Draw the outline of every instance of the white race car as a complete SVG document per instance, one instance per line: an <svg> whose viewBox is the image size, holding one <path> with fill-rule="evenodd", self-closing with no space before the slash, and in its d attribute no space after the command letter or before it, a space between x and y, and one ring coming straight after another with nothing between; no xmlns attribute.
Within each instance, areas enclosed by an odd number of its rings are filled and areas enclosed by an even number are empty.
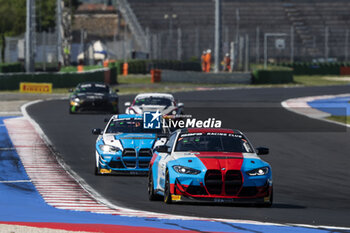
<svg viewBox="0 0 350 233"><path fill-rule="evenodd" d="M159 111L163 115L182 115L183 113L184 103L177 103L174 98L173 95L164 93L144 93L136 96L133 103L127 102L125 103L126 109L125 114L143 114L143 112L154 112Z"/></svg>

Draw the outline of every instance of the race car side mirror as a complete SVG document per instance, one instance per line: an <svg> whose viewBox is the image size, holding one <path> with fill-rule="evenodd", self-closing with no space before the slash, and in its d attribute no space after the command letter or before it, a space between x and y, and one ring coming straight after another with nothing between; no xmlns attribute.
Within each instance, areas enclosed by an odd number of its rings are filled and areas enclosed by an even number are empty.
<svg viewBox="0 0 350 233"><path fill-rule="evenodd" d="M118 91L119 93L119 89L115 89L116 94Z"/></svg>
<svg viewBox="0 0 350 233"><path fill-rule="evenodd" d="M178 107L183 107L184 105L184 103L178 103Z"/></svg>
<svg viewBox="0 0 350 233"><path fill-rule="evenodd" d="M131 103L130 102L126 102L123 104L127 107L131 106Z"/></svg>
<svg viewBox="0 0 350 233"><path fill-rule="evenodd" d="M167 153L169 148L169 147L165 145L160 145L162 146L158 146L154 149L158 152L161 153Z"/></svg>
<svg viewBox="0 0 350 233"><path fill-rule="evenodd" d="M96 128L92 130L92 134L96 135L100 135L102 131L100 130L102 129Z"/></svg>
<svg viewBox="0 0 350 233"><path fill-rule="evenodd" d="M257 149L256 147L257 154L260 155L265 155L269 154L269 148L262 147L258 147Z"/></svg>

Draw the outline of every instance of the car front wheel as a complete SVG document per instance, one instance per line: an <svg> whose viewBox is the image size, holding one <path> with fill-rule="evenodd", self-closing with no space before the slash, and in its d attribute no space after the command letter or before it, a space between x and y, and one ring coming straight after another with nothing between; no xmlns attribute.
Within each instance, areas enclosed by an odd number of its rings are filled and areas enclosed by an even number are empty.
<svg viewBox="0 0 350 233"><path fill-rule="evenodd" d="M260 203L255 206L259 207L265 207L267 208L272 206L273 202L273 188L271 188L271 193L269 197L269 201L262 203Z"/></svg>
<svg viewBox="0 0 350 233"><path fill-rule="evenodd" d="M71 114L75 114L77 112L72 111L72 107L69 107L69 113Z"/></svg>
<svg viewBox="0 0 350 233"><path fill-rule="evenodd" d="M148 193L149 199L150 201L154 201L159 199L159 197L156 193L155 195L155 192L154 188L153 175L150 167L150 171L148 177Z"/></svg>
<svg viewBox="0 0 350 233"><path fill-rule="evenodd" d="M99 166L97 165L95 165L95 175L97 176L101 175Z"/></svg>
<svg viewBox="0 0 350 233"><path fill-rule="evenodd" d="M165 184L164 197L164 202L168 204L171 204L172 202L170 188L169 173L167 169L166 174Z"/></svg>

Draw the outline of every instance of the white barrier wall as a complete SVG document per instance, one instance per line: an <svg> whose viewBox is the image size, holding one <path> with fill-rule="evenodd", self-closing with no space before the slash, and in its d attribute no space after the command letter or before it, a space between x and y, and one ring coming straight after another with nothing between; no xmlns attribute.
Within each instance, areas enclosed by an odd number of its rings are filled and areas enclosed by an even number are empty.
<svg viewBox="0 0 350 233"><path fill-rule="evenodd" d="M161 77L162 82L194 83L205 84L249 84L252 82L251 73L208 73L188 71L180 71L166 70L162 70Z"/></svg>

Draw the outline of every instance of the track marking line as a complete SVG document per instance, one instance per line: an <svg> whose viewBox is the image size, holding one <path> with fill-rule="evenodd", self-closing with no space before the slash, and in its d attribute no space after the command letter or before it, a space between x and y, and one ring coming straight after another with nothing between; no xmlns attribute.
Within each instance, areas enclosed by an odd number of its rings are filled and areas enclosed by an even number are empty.
<svg viewBox="0 0 350 233"><path fill-rule="evenodd" d="M350 127L350 124L347 124L339 122L326 119L324 118L330 116L331 116L331 114L323 112L319 110L313 108L306 102L310 102L316 100L329 99L339 97L346 97L350 96L350 92L349 94L332 95L312 96L288 99L282 102L281 103L282 107L291 112L308 117L312 119L315 119L323 121L330 123L341 125L346 127Z"/></svg>
<svg viewBox="0 0 350 233"><path fill-rule="evenodd" d="M10 181L0 181L0 183L29 183L33 181L30 180L14 180Z"/></svg>
<svg viewBox="0 0 350 233"><path fill-rule="evenodd" d="M8 151L15 150L15 148L0 148L0 151Z"/></svg>
<svg viewBox="0 0 350 233"><path fill-rule="evenodd" d="M18 111L7 111L3 112L0 112L0 116L10 116L17 115L15 116L19 115L22 115L22 112Z"/></svg>

